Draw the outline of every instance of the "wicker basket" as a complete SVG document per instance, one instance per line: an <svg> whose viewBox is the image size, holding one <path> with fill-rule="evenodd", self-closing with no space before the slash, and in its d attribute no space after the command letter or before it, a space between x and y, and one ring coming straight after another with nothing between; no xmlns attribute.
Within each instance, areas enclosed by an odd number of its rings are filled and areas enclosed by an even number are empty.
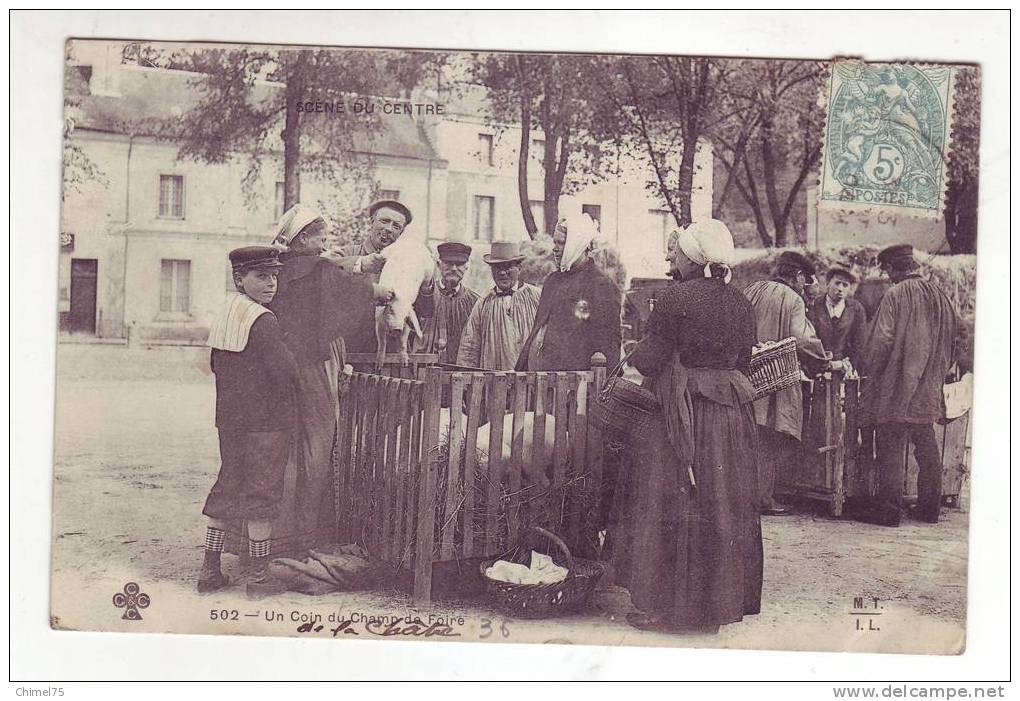
<svg viewBox="0 0 1020 701"><path fill-rule="evenodd" d="M796 352L796 340L793 336L777 342L765 349L758 351L753 351L750 363L750 380L756 391L756 398L760 398L797 384L800 380L800 368Z"/></svg>
<svg viewBox="0 0 1020 701"><path fill-rule="evenodd" d="M531 531L544 537L556 545L560 553L556 563L567 567L568 571L565 579L559 582L547 584L518 584L492 579L485 574L486 570L499 560L524 563L532 548L523 542L501 557L486 560L480 564L481 573L491 597L506 615L521 618L548 618L578 610L586 606L599 580L605 572L605 567L596 561L574 558L566 544L556 535L540 527L532 526Z"/></svg>

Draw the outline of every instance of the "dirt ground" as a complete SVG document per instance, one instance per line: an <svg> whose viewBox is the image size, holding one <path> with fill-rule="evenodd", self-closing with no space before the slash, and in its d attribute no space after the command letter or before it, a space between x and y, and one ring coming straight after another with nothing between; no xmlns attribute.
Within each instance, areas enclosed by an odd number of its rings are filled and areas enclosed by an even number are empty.
<svg viewBox="0 0 1020 701"><path fill-rule="evenodd" d="M136 348L64 343L59 347L54 482L52 621L59 629L330 637L333 620L381 615L434 617L449 622L460 639L476 641L662 645L799 650L835 650L959 654L965 646L967 547L967 512L947 509L936 526L909 521L896 530L806 512L764 519L765 575L761 614L724 628L718 636L676 637L635 631L622 619L631 606L626 591L606 585L596 595L593 609L584 614L550 621L507 620L480 601L436 601L428 611L415 610L405 592L394 589L313 597L293 593L258 602L247 601L238 587L206 597L194 593L194 580L201 560L204 523L200 509L219 465L213 420L213 385L204 348ZM151 601L139 620L124 620L112 597L129 581L137 582ZM321 616L324 629L298 632L301 621ZM224 556L227 574L240 575L236 559ZM869 615L859 614L861 597Z"/></svg>

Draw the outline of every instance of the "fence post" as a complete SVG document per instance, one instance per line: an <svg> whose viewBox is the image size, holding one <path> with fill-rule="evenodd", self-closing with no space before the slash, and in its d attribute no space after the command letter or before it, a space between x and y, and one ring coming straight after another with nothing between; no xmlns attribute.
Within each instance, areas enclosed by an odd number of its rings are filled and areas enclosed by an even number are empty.
<svg viewBox="0 0 1020 701"><path fill-rule="evenodd" d="M442 381L442 372L439 368L428 367L425 374L421 459L419 466L420 481L418 507L416 517L416 553L413 582L413 597L416 607L428 607L431 603L431 594L435 517L436 463L436 450L439 440L439 423Z"/></svg>
<svg viewBox="0 0 1020 701"><path fill-rule="evenodd" d="M602 503L607 492L604 475L604 441L601 433L591 420L586 421L587 441L587 466L591 473L592 482L598 493L594 509L595 513L594 524L596 532L604 526L610 505ZM583 409L590 417L590 407L607 379L607 358L602 352L595 352L590 360L593 374L593 382L587 393L588 406Z"/></svg>
<svg viewBox="0 0 1020 701"><path fill-rule="evenodd" d="M597 392L600 390L606 379L607 371L607 358L602 352L595 352L591 359L591 365L594 376L594 391ZM589 397L592 395L589 392Z"/></svg>

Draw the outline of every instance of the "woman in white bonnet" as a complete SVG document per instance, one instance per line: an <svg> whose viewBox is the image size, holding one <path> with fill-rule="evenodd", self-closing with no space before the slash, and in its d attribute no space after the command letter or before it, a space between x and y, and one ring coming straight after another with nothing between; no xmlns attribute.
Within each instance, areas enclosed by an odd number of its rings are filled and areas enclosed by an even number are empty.
<svg viewBox="0 0 1020 701"><path fill-rule="evenodd" d="M615 523L611 528L616 582L629 589L634 604L642 613L628 615L628 621L637 628L692 634L717 632L719 625L733 623L760 610L762 578L762 541L757 503L756 428L751 408L754 391L748 378L751 349L756 339L753 312L744 295L728 285L734 249L731 234L721 221L697 222L672 236L670 248L672 272L679 281L660 295L649 319L647 332L629 360L654 388L663 410L645 439L635 443L620 476Z"/></svg>
<svg viewBox="0 0 1020 701"><path fill-rule="evenodd" d="M598 268L592 256L598 227L588 214L577 212L560 219L555 228L553 239L553 254L557 269L548 275L543 284L535 321L530 334L523 346L515 369L519 371L589 370L594 352L605 354L610 368L619 362L621 341L620 313L621 309L621 292L617 284Z"/></svg>

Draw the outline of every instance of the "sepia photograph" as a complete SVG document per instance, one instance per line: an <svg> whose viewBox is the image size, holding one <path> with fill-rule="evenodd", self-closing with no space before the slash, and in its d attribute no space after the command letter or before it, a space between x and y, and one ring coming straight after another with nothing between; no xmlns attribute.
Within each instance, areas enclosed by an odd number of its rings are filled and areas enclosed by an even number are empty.
<svg viewBox="0 0 1020 701"><path fill-rule="evenodd" d="M63 41L60 192L38 195L60 214L52 254L56 291L48 626L58 636L93 633L593 646L963 656L968 649L972 485L993 488L1007 468L973 460L975 363L977 311L978 229L985 231L981 61L889 52L741 55L731 52L638 52L440 48L430 43L266 43L224 33L224 41L72 35Z"/></svg>

